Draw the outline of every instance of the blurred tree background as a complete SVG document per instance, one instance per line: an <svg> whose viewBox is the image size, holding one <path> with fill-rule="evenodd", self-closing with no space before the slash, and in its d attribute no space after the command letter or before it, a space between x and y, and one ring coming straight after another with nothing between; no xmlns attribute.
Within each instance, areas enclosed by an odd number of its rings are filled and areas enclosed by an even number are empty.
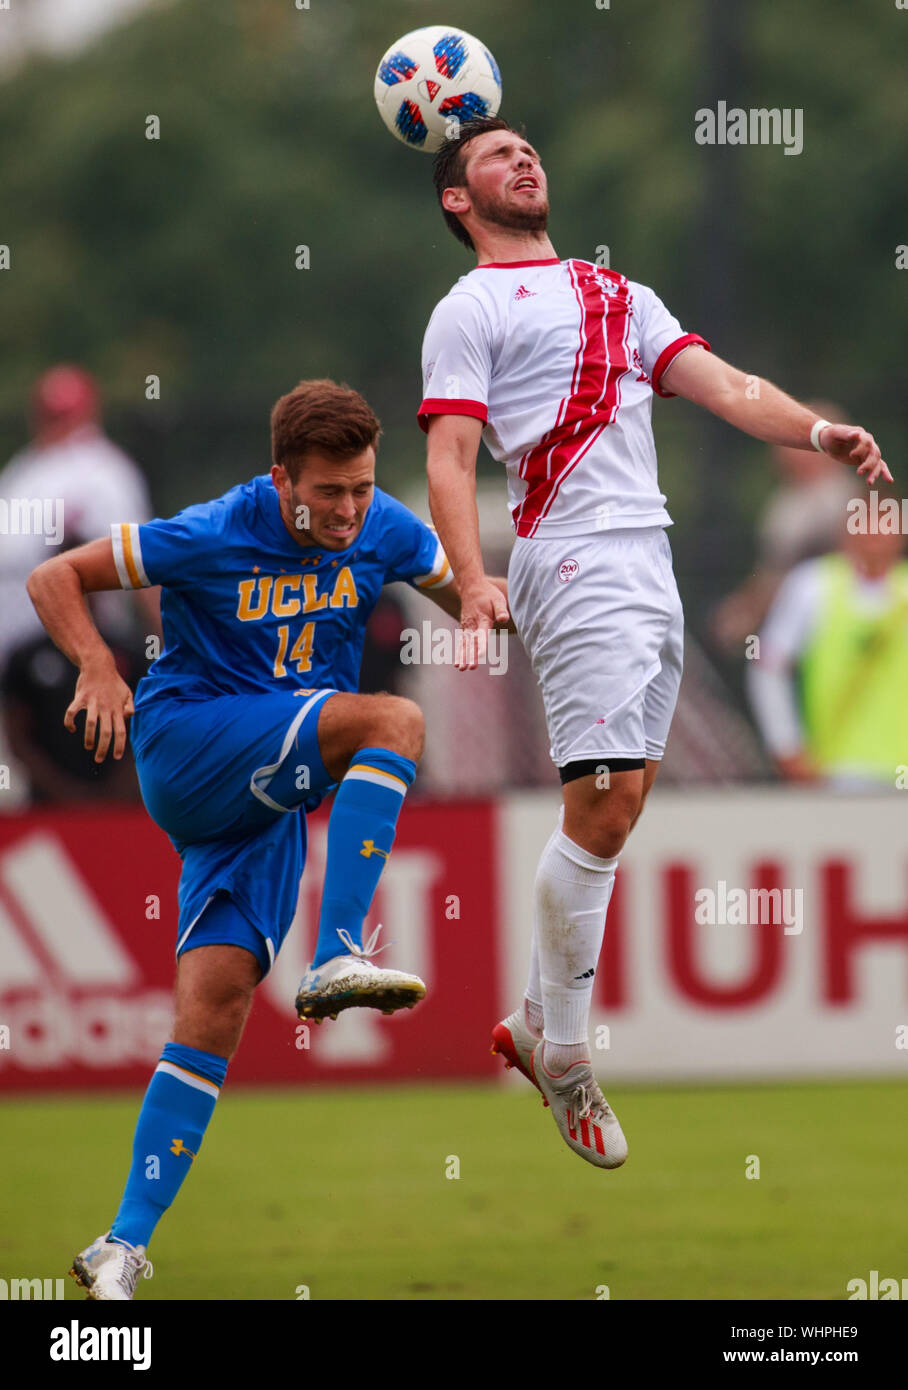
<svg viewBox="0 0 908 1390"><path fill-rule="evenodd" d="M58 359L82 362L101 378L109 431L145 468L159 513L211 495L268 466L268 410L274 398L304 376L330 375L362 389L384 421L380 480L398 491L423 485L423 439L415 424L421 336L432 306L472 263L445 228L433 198L430 158L407 150L384 131L371 99L375 67L390 41L423 23L451 22L483 37L504 72L504 116L525 124L547 167L553 208L551 235L559 253L591 259L607 244L612 266L654 287L687 329L703 332L721 355L801 396L832 398L874 431L898 476L908 434L903 358L908 272L897 270L897 247L908 240L905 194L908 15L891 0L855 5L852 0L750 0L614 0L610 9L592 0L500 0L494 8L475 0L309 0L186 0L150 6L75 55L32 58L0 82L1 242L10 247L10 268L0 275L0 461L25 440L27 391L38 372ZM681 589L695 630L711 601L748 571L755 514L771 483L767 450L677 400L654 406L662 481L676 525L672 534ZM695 111L723 100L734 106L803 108L804 149L792 157L779 146L700 146L694 141ZM161 377L160 401L144 398L149 375ZM160 140L145 139L147 116L160 119ZM309 247L310 269L294 265L298 245Z"/></svg>

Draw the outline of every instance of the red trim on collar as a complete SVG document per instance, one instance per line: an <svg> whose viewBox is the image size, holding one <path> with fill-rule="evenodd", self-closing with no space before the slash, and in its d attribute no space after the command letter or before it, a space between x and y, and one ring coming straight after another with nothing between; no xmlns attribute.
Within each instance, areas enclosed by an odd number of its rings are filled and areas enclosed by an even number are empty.
<svg viewBox="0 0 908 1390"><path fill-rule="evenodd" d="M561 264L561 258L557 257L532 260L525 260L502 263L487 263L474 267L477 269L493 269L491 268L511 269L550 265Z"/></svg>

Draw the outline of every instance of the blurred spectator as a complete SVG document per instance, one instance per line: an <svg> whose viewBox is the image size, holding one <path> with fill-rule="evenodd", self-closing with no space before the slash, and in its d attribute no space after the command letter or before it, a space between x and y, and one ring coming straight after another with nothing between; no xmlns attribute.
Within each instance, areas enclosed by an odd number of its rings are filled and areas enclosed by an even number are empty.
<svg viewBox="0 0 908 1390"><path fill-rule="evenodd" d="M44 373L35 384L31 402L32 439L0 473L0 686L11 703L4 722L11 753L23 756L25 776L35 795L45 801L52 797L51 768L56 765L60 778L60 797L73 799L74 758L86 769L87 789L113 787L115 780L98 774L77 738L62 729L51 731L43 726L52 709L61 719L74 690L77 672L58 652L55 660L25 588L28 575L38 564L63 549L106 535L112 522L150 520L151 510L146 483L140 470L104 433L99 420L99 393L94 379L81 368L61 364ZM124 663L132 673L149 634L160 635L159 590L143 589L129 595L102 593L90 599L93 618L107 641L120 648ZM4 809L24 800L20 796L4 799ZM129 768L117 775L125 782L134 775Z"/></svg>
<svg viewBox="0 0 908 1390"><path fill-rule="evenodd" d="M847 503L861 489L851 471L819 451L779 447L772 448L772 460L782 480L769 499L758 526L757 554L754 571L747 581L718 605L712 619L712 633L718 644L730 654L741 655L746 638L757 632L786 573L800 562L831 551L838 545ZM841 408L825 401L810 402L810 408L832 423L848 422Z"/></svg>
<svg viewBox="0 0 908 1390"><path fill-rule="evenodd" d="M152 517L145 479L136 465L104 434L99 422L99 396L93 377L78 367L58 366L40 376L32 395L32 442L12 458L0 475L0 672L16 646L44 632L24 588L28 573L57 549L104 536L113 522L128 520L143 522ZM118 594L105 594L93 600L93 614L109 633L127 635L136 608ZM140 590L133 601L139 600L143 631L159 632L158 591Z"/></svg>
<svg viewBox="0 0 908 1390"><path fill-rule="evenodd" d="M899 767L908 764L908 565L902 557L904 535L845 531L839 552L798 565L781 585L760 636L759 656L748 669L748 688L757 722L781 775L789 781L822 781L844 787L896 785Z"/></svg>
<svg viewBox="0 0 908 1390"><path fill-rule="evenodd" d="M85 714L78 715L76 735L66 730L62 720L73 697L76 671L45 633L15 648L6 665L0 689L7 744L21 766L28 781L27 800L34 805L59 805L102 797L126 801L141 800L132 756L129 750L119 762L109 757L99 765L83 744ZM142 649L106 635L105 640L113 653L120 676L134 689L148 667Z"/></svg>

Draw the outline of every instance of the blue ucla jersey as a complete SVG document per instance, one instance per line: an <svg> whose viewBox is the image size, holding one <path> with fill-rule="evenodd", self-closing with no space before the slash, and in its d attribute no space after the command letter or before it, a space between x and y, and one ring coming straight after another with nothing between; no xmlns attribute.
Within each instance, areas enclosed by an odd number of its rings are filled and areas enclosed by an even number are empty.
<svg viewBox="0 0 908 1390"><path fill-rule="evenodd" d="M342 552L300 544L286 529L270 475L261 475L210 502L191 506L169 519L156 519L146 524L117 523L111 527L115 562L122 587L162 586L163 653L138 685L136 709L170 695L193 700L213 695L270 693L329 687L343 691L357 690L367 620L386 582L406 581L424 590L437 590L451 581L450 568L435 533L404 505L377 488L354 543Z"/></svg>

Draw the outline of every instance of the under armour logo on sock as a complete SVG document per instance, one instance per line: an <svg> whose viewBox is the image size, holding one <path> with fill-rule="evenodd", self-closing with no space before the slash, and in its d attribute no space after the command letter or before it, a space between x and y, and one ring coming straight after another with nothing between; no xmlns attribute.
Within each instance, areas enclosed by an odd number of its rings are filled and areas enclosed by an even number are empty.
<svg viewBox="0 0 908 1390"><path fill-rule="evenodd" d="M389 857L389 853L376 846L373 840L363 840L363 847L360 852L361 857L369 857L373 854L377 854L381 856L387 861Z"/></svg>
<svg viewBox="0 0 908 1390"><path fill-rule="evenodd" d="M596 969L592 968L582 974L573 978L579 980L591 978L595 975L595 970Z"/></svg>
<svg viewBox="0 0 908 1390"><path fill-rule="evenodd" d="M183 1143L182 1139L177 1138L172 1141L170 1152L177 1156L184 1154L189 1155L190 1162L195 1158L196 1154L189 1150Z"/></svg>

